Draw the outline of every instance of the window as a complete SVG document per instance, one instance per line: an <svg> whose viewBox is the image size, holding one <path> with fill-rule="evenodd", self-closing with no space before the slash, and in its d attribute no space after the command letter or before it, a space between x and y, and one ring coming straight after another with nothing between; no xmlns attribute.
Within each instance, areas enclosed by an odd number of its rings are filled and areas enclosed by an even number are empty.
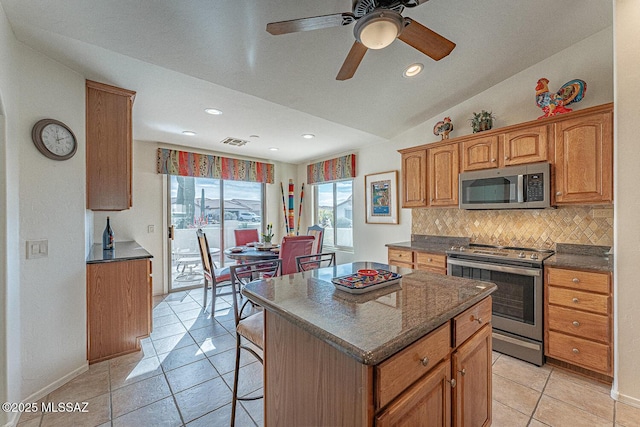
<svg viewBox="0 0 640 427"><path fill-rule="evenodd" d="M353 248L352 207L352 192L353 180L346 180L337 182L318 184L314 186L315 214L315 222L319 224L325 228L324 239L324 246L343 248Z"/></svg>

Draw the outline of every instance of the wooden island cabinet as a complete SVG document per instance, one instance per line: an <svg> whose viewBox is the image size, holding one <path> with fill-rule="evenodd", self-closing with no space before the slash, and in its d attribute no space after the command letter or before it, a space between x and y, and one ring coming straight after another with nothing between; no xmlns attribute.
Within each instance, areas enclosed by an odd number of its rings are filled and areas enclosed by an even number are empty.
<svg viewBox="0 0 640 427"><path fill-rule="evenodd" d="M134 242L117 242L115 251L103 251L100 245L94 245L87 262L87 358L90 364L140 350L140 339L150 335L152 328L152 294L151 255Z"/></svg>
<svg viewBox="0 0 640 427"><path fill-rule="evenodd" d="M257 281L246 286L243 292L249 299L265 308L264 388L265 426L294 425L392 426L401 425L440 426L491 425L491 292L496 289L494 284L401 268L396 270L403 276L400 284L361 294L350 294L335 288L330 278L352 273L363 268L396 269L384 264L358 262Z"/></svg>

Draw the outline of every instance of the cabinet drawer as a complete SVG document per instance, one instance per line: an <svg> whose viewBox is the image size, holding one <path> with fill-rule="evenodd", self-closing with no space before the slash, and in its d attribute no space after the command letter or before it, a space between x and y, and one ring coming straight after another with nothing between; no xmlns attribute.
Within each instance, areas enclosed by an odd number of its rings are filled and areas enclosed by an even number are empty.
<svg viewBox="0 0 640 427"><path fill-rule="evenodd" d="M477 304L457 316L453 320L453 346L457 347L463 343L477 331L486 324L491 322L492 305L492 301L491 297L488 297Z"/></svg>
<svg viewBox="0 0 640 427"><path fill-rule="evenodd" d="M450 323L448 322L395 355L376 366L376 407L380 408L386 405L404 390L434 367L450 354L451 330Z"/></svg>
<svg viewBox="0 0 640 427"><path fill-rule="evenodd" d="M573 309L589 311L599 313L607 316L609 312L609 296L563 288L559 288L554 286L548 286L548 303L568 307Z"/></svg>
<svg viewBox="0 0 640 427"><path fill-rule="evenodd" d="M610 338L609 319L607 316L579 311L555 306L549 306L548 311L548 329L578 336L582 338L603 342L607 344L610 343Z"/></svg>
<svg viewBox="0 0 640 427"><path fill-rule="evenodd" d="M390 262L394 261L398 263L406 263L413 264L413 252L410 250L404 250L389 248L388 251L388 258Z"/></svg>
<svg viewBox="0 0 640 427"><path fill-rule="evenodd" d="M610 346L603 344L555 332L549 331L548 353L547 356L563 360L576 365L610 374L611 368Z"/></svg>
<svg viewBox="0 0 640 427"><path fill-rule="evenodd" d="M550 285L566 287L578 290L610 294L610 275L607 273L599 273L562 269L548 268L547 283Z"/></svg>
<svg viewBox="0 0 640 427"><path fill-rule="evenodd" d="M426 270L433 271L440 273L444 270L446 273L446 256L444 255L428 253L416 252L415 255L415 264L416 269Z"/></svg>

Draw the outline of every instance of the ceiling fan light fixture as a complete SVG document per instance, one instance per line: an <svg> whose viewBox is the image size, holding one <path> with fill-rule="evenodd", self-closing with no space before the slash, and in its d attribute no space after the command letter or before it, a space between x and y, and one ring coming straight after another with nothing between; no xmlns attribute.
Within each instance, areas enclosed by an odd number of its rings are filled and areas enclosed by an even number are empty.
<svg viewBox="0 0 640 427"><path fill-rule="evenodd" d="M358 20L354 28L354 34L357 40L369 49L381 49L391 44L401 33L404 25L404 20L401 14L392 10L374 10Z"/></svg>

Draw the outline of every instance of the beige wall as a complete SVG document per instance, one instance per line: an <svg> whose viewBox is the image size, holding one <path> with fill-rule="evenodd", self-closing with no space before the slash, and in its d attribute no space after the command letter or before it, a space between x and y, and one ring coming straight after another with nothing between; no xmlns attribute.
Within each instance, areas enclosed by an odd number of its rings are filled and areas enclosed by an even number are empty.
<svg viewBox="0 0 640 427"><path fill-rule="evenodd" d="M612 206L565 206L554 209L508 210L473 210L447 209L414 209L412 213L412 234L469 237L473 243L496 244L525 247L548 248L554 249L556 243L588 244L613 247L613 222L614 212Z"/></svg>
<svg viewBox="0 0 640 427"><path fill-rule="evenodd" d="M614 124L615 206L615 246L614 286L615 298L614 311L616 316L615 323L615 377L612 395L622 401L640 407L640 334L637 329L640 324L640 287L638 281L638 265L640 261L640 226L638 220L640 209L640 192L638 188L640 153L638 142L638 118L640 114L640 56L637 49L640 44L640 33L637 26L640 21L640 3L636 0L616 0L615 5L615 113Z"/></svg>

